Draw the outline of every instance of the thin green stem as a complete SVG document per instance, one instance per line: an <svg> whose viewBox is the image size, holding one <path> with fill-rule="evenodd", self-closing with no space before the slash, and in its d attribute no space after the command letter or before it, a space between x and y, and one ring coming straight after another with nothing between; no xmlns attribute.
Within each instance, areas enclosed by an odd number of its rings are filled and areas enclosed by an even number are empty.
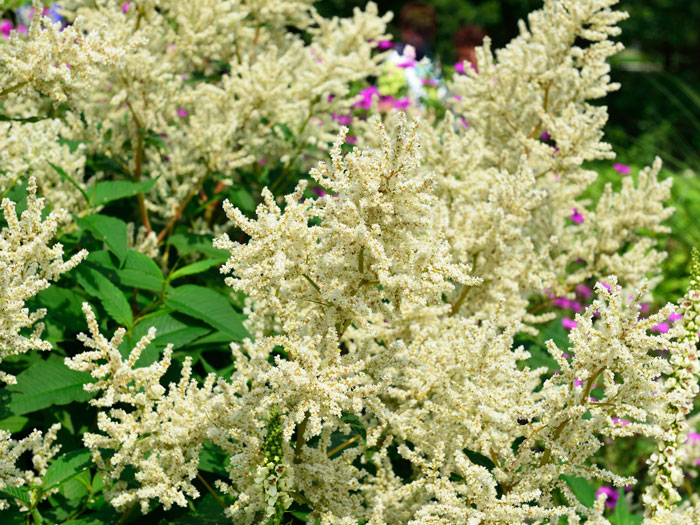
<svg viewBox="0 0 700 525"><path fill-rule="evenodd" d="M215 499L220 506L224 509L228 508L225 503L201 475L198 471L197 478L205 487Z"/></svg>

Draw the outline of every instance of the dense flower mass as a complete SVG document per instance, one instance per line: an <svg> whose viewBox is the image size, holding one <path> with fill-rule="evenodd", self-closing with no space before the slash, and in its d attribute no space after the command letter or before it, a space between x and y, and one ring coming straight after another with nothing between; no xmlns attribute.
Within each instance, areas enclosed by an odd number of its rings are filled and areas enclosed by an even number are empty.
<svg viewBox="0 0 700 525"><path fill-rule="evenodd" d="M657 444L648 457L649 483L639 492L647 523L692 523L700 519L700 503L679 493L686 472L697 474L700 449L692 414L699 373L697 346L700 323L700 261L696 256L686 296L650 315L644 310L665 255L655 244L669 214L670 180L660 180L661 160L631 176L629 166L614 165L623 178L618 191L608 184L595 204L584 193L597 176L584 162L615 157L602 138L607 108L591 103L615 89L606 60L622 47L612 41L625 14L611 9L616 0L545 0L507 47L492 53L488 40L477 52L479 68L462 68L449 87L456 102L440 116L407 97L378 110L382 97L366 78L379 74L388 48L385 22L372 3L349 19L323 19L309 1L67 1L59 11L68 23L52 22L37 2L28 33L12 32L1 48L0 192L20 196L2 201L5 222L0 235L0 360L53 346L42 337L44 310L27 306L64 273L80 291L57 296L57 308L78 307L89 331L61 349L60 369L70 386L81 385L94 419L79 429L96 476L85 480L90 504L97 489L120 514L113 521L125 522L132 512L193 506L204 486L232 523L278 523L302 513L323 523L370 524L610 523L608 510L627 503L623 491L640 481L598 458L613 442L634 436ZM59 488L60 469L78 465L78 455L55 459L58 426L17 439L0 429L0 491L21 510L32 513ZM528 343L563 310L569 311L553 324L565 334L540 349ZM196 279L217 265L225 278L202 287ZM53 241L60 228L76 254L64 261L64 246ZM135 204L119 218L113 201L128 198ZM12 394L12 407L21 406L24 385ZM108 318L120 325L107 340ZM37 187L53 207L47 216ZM51 337L60 342L67 332L59 326ZM0 371L0 381L16 382L14 375ZM32 450L32 470L20 457ZM212 488L201 472L216 474ZM53 405L41 398L35 411Z"/></svg>

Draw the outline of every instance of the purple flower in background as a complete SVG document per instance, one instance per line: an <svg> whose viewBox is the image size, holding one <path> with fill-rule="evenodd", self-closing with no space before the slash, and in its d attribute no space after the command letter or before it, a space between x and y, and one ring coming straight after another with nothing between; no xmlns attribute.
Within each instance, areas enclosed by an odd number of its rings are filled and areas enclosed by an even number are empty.
<svg viewBox="0 0 700 525"><path fill-rule="evenodd" d="M623 426L623 427L628 425L632 422L628 421L630 420L620 419L616 417L612 417L611 419L614 424L618 425Z"/></svg>
<svg viewBox="0 0 700 525"><path fill-rule="evenodd" d="M647 303L640 303L640 311L641 313L645 313L649 312L650 308L650 305Z"/></svg>
<svg viewBox="0 0 700 525"><path fill-rule="evenodd" d="M183 118L188 116L188 112L184 109L180 108L178 108L176 112L178 116L183 117Z"/></svg>
<svg viewBox="0 0 700 525"><path fill-rule="evenodd" d="M665 322L661 322L654 326L650 329L652 332L662 333L666 333L668 332L670 328L669 324Z"/></svg>
<svg viewBox="0 0 700 525"><path fill-rule="evenodd" d="M700 444L700 433L694 432L689 432L687 435L687 441L691 442L693 444Z"/></svg>
<svg viewBox="0 0 700 525"><path fill-rule="evenodd" d="M394 43L388 40L382 40L377 43L377 49L381 51L382 51L395 48L394 47Z"/></svg>
<svg viewBox="0 0 700 525"><path fill-rule="evenodd" d="M559 307L564 308L568 308L570 304L570 300L565 297L561 296L554 299L552 302L553 305Z"/></svg>
<svg viewBox="0 0 700 525"><path fill-rule="evenodd" d="M411 104L411 99L408 97L404 97L397 99L394 103L394 108L399 109L407 109Z"/></svg>
<svg viewBox="0 0 700 525"><path fill-rule="evenodd" d="M607 496L605 504L608 508L614 508L616 505L619 497L618 492L611 487L603 486L596 491L595 496L597 499L601 494L605 494Z"/></svg>
<svg viewBox="0 0 700 525"><path fill-rule="evenodd" d="M359 107L363 109L370 109L372 104L372 98L375 96L379 96L379 91L376 86L370 86L362 90L361 90L359 94L362 98L358 101L353 104L353 107Z"/></svg>
<svg viewBox="0 0 700 525"><path fill-rule="evenodd" d="M572 208L573 212L568 218L573 222L576 224L580 224L584 222L584 218L582 214L576 209L578 208Z"/></svg>
<svg viewBox="0 0 700 525"><path fill-rule="evenodd" d="M577 285L575 291L577 295L581 298L585 300L592 298L592 292L591 288L585 285L581 284Z"/></svg>
<svg viewBox="0 0 700 525"><path fill-rule="evenodd" d="M434 87L438 85L438 84L437 80L429 78L422 78L421 81L422 85L426 85Z"/></svg>
<svg viewBox="0 0 700 525"><path fill-rule="evenodd" d="M397 67L402 68L410 68L415 66L416 65L416 61L412 59L410 59L403 62L397 64Z"/></svg>
<svg viewBox="0 0 700 525"><path fill-rule="evenodd" d="M131 2L126 2L121 5L121 9L123 13L127 13L128 10L131 4Z"/></svg>
<svg viewBox="0 0 700 525"><path fill-rule="evenodd" d="M669 315L668 319L670 323L674 323L674 322L683 318L683 316L684 315L673 312Z"/></svg>
<svg viewBox="0 0 700 525"><path fill-rule="evenodd" d="M602 287L609 291L611 290L611 288L609 284L601 281L601 282L598 283L601 284Z"/></svg>
<svg viewBox="0 0 700 525"><path fill-rule="evenodd" d="M348 135L346 138L346 143L349 144L353 144L353 145L357 143L357 137L352 135Z"/></svg>
<svg viewBox="0 0 700 525"><path fill-rule="evenodd" d="M323 197L328 194L325 191L318 187L312 187L311 190L314 193L318 196L321 197Z"/></svg>
<svg viewBox="0 0 700 525"><path fill-rule="evenodd" d="M469 123L468 122L465 118L461 117L460 120L460 122L463 126L468 127L469 127Z"/></svg>
<svg viewBox="0 0 700 525"><path fill-rule="evenodd" d="M12 22L9 20L3 20L1 21L0 22L0 33L2 33L4 39L8 39L13 28Z"/></svg>
<svg viewBox="0 0 700 525"><path fill-rule="evenodd" d="M547 141L551 138L550 137L549 133L546 130L541 133L541 140L546 141Z"/></svg>
<svg viewBox="0 0 700 525"><path fill-rule="evenodd" d="M577 327L577 322L569 318L563 318L562 320L562 324L565 329L569 330L573 329Z"/></svg>
<svg viewBox="0 0 700 525"><path fill-rule="evenodd" d="M453 100L458 101L458 102L462 100L462 96L458 95L453 95Z"/></svg>
<svg viewBox="0 0 700 525"><path fill-rule="evenodd" d="M464 62L458 62L454 64L454 67L457 72L458 73L464 75L465 73Z"/></svg>
<svg viewBox="0 0 700 525"><path fill-rule="evenodd" d="M626 175L630 174L630 166L628 165L623 164L619 163L615 163L613 166L613 169L621 174Z"/></svg>
<svg viewBox="0 0 700 525"><path fill-rule="evenodd" d="M331 114L333 120L336 120L339 124L344 126L348 126L351 124L352 120L352 116L350 115L342 115L334 113Z"/></svg>
<svg viewBox="0 0 700 525"><path fill-rule="evenodd" d="M263 165L267 164L267 160L264 156L257 161L257 162L259 165Z"/></svg>
<svg viewBox="0 0 700 525"><path fill-rule="evenodd" d="M575 387L582 386L584 382L577 378L576 377L574 383Z"/></svg>

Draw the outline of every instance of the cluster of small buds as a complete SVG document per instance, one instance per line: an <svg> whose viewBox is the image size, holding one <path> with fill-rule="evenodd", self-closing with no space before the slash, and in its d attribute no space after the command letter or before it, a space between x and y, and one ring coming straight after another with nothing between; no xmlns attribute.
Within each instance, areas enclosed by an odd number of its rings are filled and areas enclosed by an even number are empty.
<svg viewBox="0 0 700 525"><path fill-rule="evenodd" d="M37 197L37 180L31 177L28 184L27 207L18 219L15 203L8 199L2 199L2 208L7 227L0 230L0 362L9 356L27 352L32 349L51 350L51 344L41 339L43 324L38 322L46 314L45 310L30 311L24 306L27 300L46 288L62 274L69 271L87 256L87 251L83 250L64 262L63 246L59 243L51 244L60 226L68 221L69 214L63 210L53 211L43 220L44 199ZM15 377L0 371L0 382L15 383ZM28 336L25 331L33 328Z"/></svg>
<svg viewBox="0 0 700 525"><path fill-rule="evenodd" d="M52 425L45 434L38 430L33 430L30 435L19 440L14 440L9 432L0 429L0 490L19 487L25 485L39 485L49 466L50 462L60 450L60 445L54 445L61 425L57 423ZM33 470L20 470L16 465L17 460L26 452L31 452ZM47 491L41 490L42 499L47 498L59 489L55 489ZM15 500L20 509L27 511L26 502ZM0 499L0 510L7 508L8 502ZM36 498L38 492L32 491L32 497ZM32 501L33 505L39 501Z"/></svg>
<svg viewBox="0 0 700 525"><path fill-rule="evenodd" d="M691 264L691 279L688 292L680 302L681 321L684 332L679 338L680 345L670 353L669 361L673 366L673 372L663 379L663 386L668 395L667 410L672 418L664 429L664 437L658 441L658 450L649 457L650 475L654 476L655 483L649 486L644 495L645 508L648 518L655 518L661 510L669 511L681 498L676 488L683 482L684 476L683 467L687 460L685 456L688 451L684 444L695 436L688 433L689 428L687 418L693 408L694 401L699 391L700 364L698 360L698 345L700 325L700 252L693 250Z"/></svg>
<svg viewBox="0 0 700 525"><path fill-rule="evenodd" d="M292 476L292 469L283 463L282 434L282 426L279 412L273 408L268 422L266 435L262 450L263 458L263 463L257 468L254 480L260 487L263 493L262 497L265 502L264 512L267 525L280 525L284 512L293 503L289 492L293 484L291 480Z"/></svg>

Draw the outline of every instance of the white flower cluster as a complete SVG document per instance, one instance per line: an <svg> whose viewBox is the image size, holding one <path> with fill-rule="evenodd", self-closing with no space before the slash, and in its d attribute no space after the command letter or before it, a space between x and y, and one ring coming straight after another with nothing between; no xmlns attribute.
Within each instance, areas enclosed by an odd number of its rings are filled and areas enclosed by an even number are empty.
<svg viewBox="0 0 700 525"><path fill-rule="evenodd" d="M43 324L38 322L46 314L45 310L30 311L24 304L27 300L46 288L61 275L74 267L88 255L85 250L73 255L69 260L63 261L63 247L60 243L50 244L61 224L67 222L69 215L64 210L53 211L43 220L44 199L36 197L37 187L36 179L31 177L28 184L27 207L18 219L15 203L8 199L3 199L2 206L6 227L0 231L0 362L9 356L26 352L31 349L50 350L51 344L41 339ZM0 381L13 384L16 378L0 370Z"/></svg>
<svg viewBox="0 0 700 525"><path fill-rule="evenodd" d="M0 429L0 489L30 485L38 485L47 471L51 459L58 453L60 446L53 444L61 427L60 423L56 423L43 435L41 431L35 430L28 436L20 440L14 440L9 432ZM30 451L31 453L33 470L20 470L15 464L21 455ZM38 502L38 492L30 491L32 507ZM58 489L41 491L41 496L44 500ZM0 510L7 508L8 502L0 499ZM26 504L19 500L15 500L22 510L27 510Z"/></svg>
<svg viewBox="0 0 700 525"><path fill-rule="evenodd" d="M236 168L261 171L263 157L286 174L310 146L330 149L330 160L309 173L328 194L317 199L304 199L305 180L281 200L266 188L255 221L226 201L226 216L250 238L242 244L223 234L214 243L232 254L222 269L228 285L248 296L250 340L232 347L236 369L230 377L193 380L191 360L184 361L179 382L163 385L173 350L167 346L160 361L139 367L144 350L156 337L152 328L124 359L120 349L127 331L105 338L89 305L83 305L90 334L78 337L90 349L65 361L70 368L92 374L99 430L84 437L108 486L107 497L120 510L139 504L145 513L154 499L168 509L200 495L193 483L204 443L218 445L228 456L228 479L216 485L235 500L226 512L235 523L278 522L292 501L307 505L323 523L512 523L554 521L605 523L603 497L590 509L576 499L562 476L574 476L621 486L635 481L586 462L610 439L642 433L663 443L652 461L657 486L646 493L649 517L678 521L698 515L695 507L672 509L679 474L673 459L686 428L685 417L696 390L696 280L684 304L684 320L667 333L650 332L674 307L641 319L639 304L651 288L661 255L639 230L662 232L670 183L658 181L659 164L623 181L619 194L608 187L595 207L579 197L596 175L581 167L584 160L611 158L610 147L601 142L606 110L589 102L613 89L605 60L620 47L610 41L624 15L609 9L615 0L550 0L521 27L521 35L494 57L487 46L479 54L479 70L455 81L470 128L460 127L450 111L442 122L413 122L396 113L366 121L362 147L345 154L346 129L333 125L329 113L349 110L348 84L374 72L380 56L371 54L385 27L372 4L349 20L323 20L307 1L203 1L188 5L167 0L126 3L102 0L69 3L89 37L108 25L113 49L128 49L116 69L98 68L81 104L85 124L75 137L93 141L86 148L112 156L136 180L161 175L154 192L141 200L142 210L169 219L216 172L224 183L238 182ZM42 221L32 182L28 215L18 222L11 203L3 202L9 233L0 237L1 300L15 309L0 312L2 352L46 347L37 332L30 338L19 334L42 316L24 310L22 301L79 261L83 253L64 263L60 247L46 248L59 216ZM531 306L548 288L560 296L594 280L597 300L575 320L568 351L548 344L559 373L527 365L530 353L513 342L553 316ZM135 241L156 251L147 220ZM121 479L127 466L136 472L133 483ZM33 263L15 270L17 259Z"/></svg>
<svg viewBox="0 0 700 525"><path fill-rule="evenodd" d="M106 409L98 414L97 426L104 434L87 433L84 437L85 444L91 449L94 461L107 477L106 481L114 481L107 494L116 508L125 508L139 501L143 511L147 512L150 499L155 498L167 509L173 504L186 506L186 496L196 498L200 494L191 481L196 477L201 445L207 438L208 421L215 419L215 407L211 402L215 376L211 374L201 387L191 378L191 358L183 364L180 381L166 389L159 382L171 364L172 346L166 346L161 360L145 367L135 368L142 353L155 337L156 332L153 328L138 342L125 360L118 349L126 333L123 328L118 330L110 340L101 335L95 315L88 304L84 302L83 311L87 318L90 336L79 334L79 339L91 350L65 360L67 366L71 369L90 373L98 381L85 385L85 390L100 393L90 404ZM128 488L125 481L117 481L126 466L134 467L139 488ZM114 451L107 460L101 456L101 451Z"/></svg>

